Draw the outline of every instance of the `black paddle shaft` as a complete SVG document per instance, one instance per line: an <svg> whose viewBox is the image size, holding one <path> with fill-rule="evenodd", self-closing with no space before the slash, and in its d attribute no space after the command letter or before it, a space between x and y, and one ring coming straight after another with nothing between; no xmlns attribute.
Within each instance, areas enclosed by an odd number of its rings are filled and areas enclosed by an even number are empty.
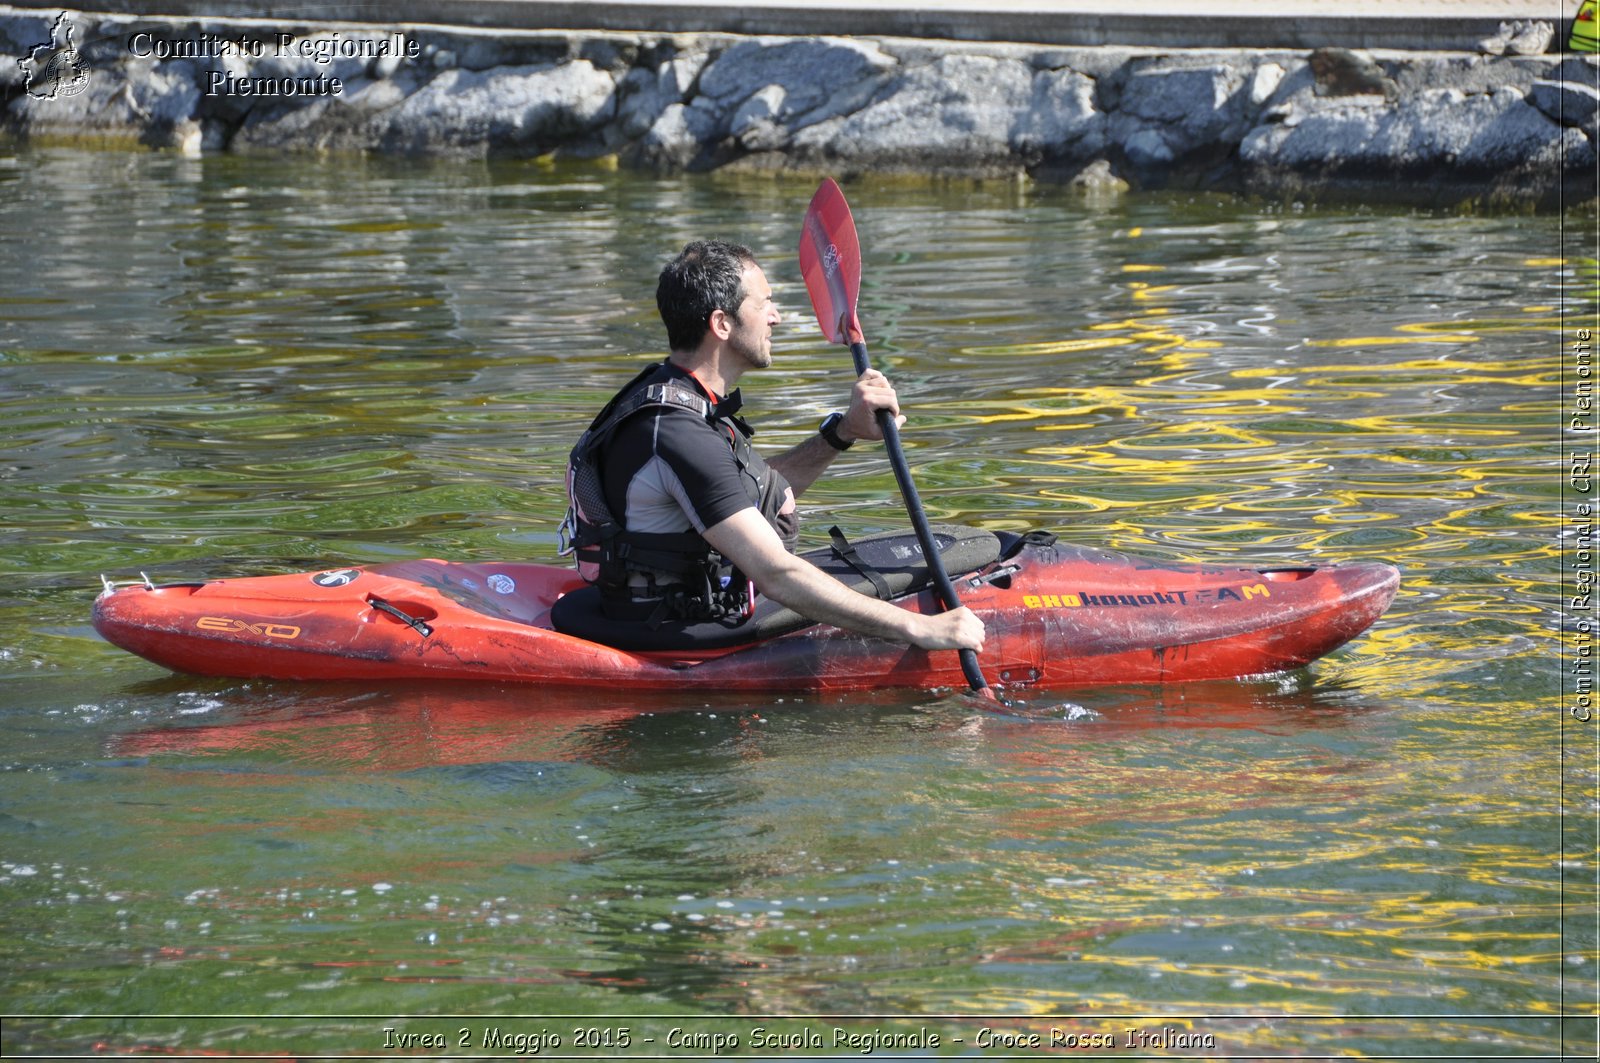
<svg viewBox="0 0 1600 1063"><path fill-rule="evenodd" d="M878 409L876 413L892 468L902 494L910 520L933 578L936 591L946 611L961 607L959 597L945 569L940 551L935 542L903 452L894 415L886 409ZM989 686L981 670L976 653L968 648L958 651L961 667L972 691L985 691ZM849 344L858 377L871 368L865 343L859 341Z"/></svg>

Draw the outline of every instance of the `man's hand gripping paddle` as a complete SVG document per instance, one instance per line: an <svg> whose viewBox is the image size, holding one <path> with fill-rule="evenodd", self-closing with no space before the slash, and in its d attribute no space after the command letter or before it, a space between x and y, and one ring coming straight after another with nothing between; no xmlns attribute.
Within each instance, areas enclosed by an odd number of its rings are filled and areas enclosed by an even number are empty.
<svg viewBox="0 0 1600 1063"><path fill-rule="evenodd" d="M856 228L845 197L836 182L827 177L816 192L805 215L798 254L806 286L823 333L832 342L849 345L858 377L870 368L867 349L856 310L861 278L861 258ZM947 575L904 456L894 415L881 408L876 412L886 449L908 513L945 610L959 608L959 596ZM972 690L993 700L995 695L982 674L975 651L960 650L960 664Z"/></svg>

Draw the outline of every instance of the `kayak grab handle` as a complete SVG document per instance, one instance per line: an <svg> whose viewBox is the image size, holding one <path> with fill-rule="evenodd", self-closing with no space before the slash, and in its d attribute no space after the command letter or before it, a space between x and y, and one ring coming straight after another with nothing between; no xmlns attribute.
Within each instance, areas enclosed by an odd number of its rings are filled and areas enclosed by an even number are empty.
<svg viewBox="0 0 1600 1063"><path fill-rule="evenodd" d="M986 584L995 584L1004 589L1008 589L1010 585L1010 577L1022 570L1022 565L1013 563L1007 563L999 566L991 571L974 575L965 579L966 584L976 590Z"/></svg>
<svg viewBox="0 0 1600 1063"><path fill-rule="evenodd" d="M393 617L410 627L424 638L430 637L434 630L424 619L410 615L391 603L375 595L368 594L365 599L372 607Z"/></svg>

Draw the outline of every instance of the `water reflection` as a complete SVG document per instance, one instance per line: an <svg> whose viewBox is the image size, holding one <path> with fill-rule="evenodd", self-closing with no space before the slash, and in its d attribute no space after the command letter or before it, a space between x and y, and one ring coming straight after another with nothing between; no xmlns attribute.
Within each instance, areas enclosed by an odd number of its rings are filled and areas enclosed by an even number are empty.
<svg viewBox="0 0 1600 1063"><path fill-rule="evenodd" d="M337 814L314 825L297 802L238 823L231 845L300 836L291 852L306 883L338 883L343 860L326 843L348 831L365 832L385 807L436 842L422 860L383 858L366 873L409 884L388 902L446 889L453 854L477 847L442 833L470 821L472 839L511 831L496 859L500 914L534 918L523 877L554 874L576 893L560 904L557 920L584 935L587 966L564 976L613 991L630 986L655 994L669 980L685 1003L747 1009L752 986L773 1010L806 1012L840 1006L842 990L815 983L825 970L849 970L853 978L900 970L906 955L965 954L996 971L1031 962L1072 963L1099 1007L1118 1008L1141 998L1111 970L1092 975L1075 940L1116 937L1171 923L1151 902L1185 902L1191 918L1227 926L1246 894L1222 884L1256 872L1268 850L1298 867L1331 857L1329 847L1283 836L1230 864L1215 855L1236 845L1229 820L1290 818L1298 831L1319 831L1386 783L1359 721L1392 710L1358 691L1289 677L1279 681L1090 692L1084 720L1045 722L986 712L961 699L797 699L756 708L730 698L693 705L665 701L597 709L592 699L560 698L531 710L526 692L500 687L215 689L199 710L115 735L105 756L173 777L227 822L256 794L336 772ZM924 987L959 1012L994 1010L956 965ZM948 901L989 930L966 945L925 918ZM436 921L448 929L482 914L446 891ZM1171 875L1203 862L1208 884L1175 893ZM463 945L461 978L480 978L484 954ZM531 846L526 814L551 815ZM814 786L818 762L830 763L826 793ZM1151 961L1129 962L1138 985ZM892 954L873 949L872 940L895 940ZM411 796L398 805L385 794L392 786ZM975 854L996 847L1005 857L981 861ZM1301 821L1309 804L1321 810L1309 826Z"/></svg>
<svg viewBox="0 0 1600 1063"><path fill-rule="evenodd" d="M1352 715L1376 710L1366 694L1345 684L1319 682L1307 672L1268 679L1193 683L1167 687L1115 687L1073 692L1073 703L1088 713L1072 715L1049 713L1062 699L1037 694L1008 710L956 694L907 702L902 694L852 695L846 700L803 696L751 704L744 696L697 694L692 698L645 692L617 702L589 691L557 690L534 692L517 685L442 684L251 684L178 699L173 709L159 708L192 687L190 680L166 680L129 689L128 698L151 704L166 721L115 733L106 744L107 756L234 758L353 772L413 771L430 767L533 761L580 761L619 772L648 770L664 745L693 760L726 745L737 754L759 757L764 736L835 741L839 729L872 733L967 734L1005 742L1012 726L1023 745L1038 739L1029 728L1061 728L1073 743L1092 742L1146 729L1231 728L1284 734L1305 727L1344 727ZM784 727L771 727L773 713L784 716Z"/></svg>
<svg viewBox="0 0 1600 1063"><path fill-rule="evenodd" d="M1553 256L1561 220L1313 210L1178 195L1085 203L1061 189L850 187L867 261L862 318L911 415L905 441L930 515L1178 559L1266 562L1378 558L1403 567L1402 594L1379 627L1310 672L1269 682L1073 692L1078 718L977 712L958 698L612 700L538 689L313 687L172 679L95 641L86 618L99 573L183 580L415 557L549 559L567 449L595 408L662 343L650 298L659 261L695 235L749 241L768 263L788 320L772 371L746 380L765 446L797 442L843 395L849 370L811 324L792 251L810 182L646 177L515 165L29 152L0 162L0 231L21 253L0 258L0 495L10 531L0 612L0 735L9 780L0 841L11 1012L240 1012L747 1010L1056 1015L1073 1030L1115 1029L1124 1015L1279 1014L1219 1027L1218 1051L1241 1055L1553 1053L1561 1032L1535 1015L1595 970L1596 947L1560 914L1594 898L1589 865L1560 868L1557 793L1588 815L1593 767L1556 762L1557 484L1550 479L1559 310L1591 312L1596 264ZM808 494L808 528L872 532L904 523L889 470L859 448ZM204 1045L280 1052L286 1038L266 1018ZM32 1028L30 1045L82 1050L95 1039L67 1021ZM349 1030L305 1043L348 1052Z"/></svg>

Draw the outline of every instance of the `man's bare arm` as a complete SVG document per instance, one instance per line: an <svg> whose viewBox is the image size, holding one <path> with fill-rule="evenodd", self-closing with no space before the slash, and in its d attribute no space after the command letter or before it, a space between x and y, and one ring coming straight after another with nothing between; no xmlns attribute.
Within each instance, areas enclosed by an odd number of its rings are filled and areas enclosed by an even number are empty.
<svg viewBox="0 0 1600 1063"><path fill-rule="evenodd" d="M878 409L888 410L901 424L905 420L900 414L895 391L885 376L877 369L870 369L856 381L852 390L849 408L837 431L843 440L882 440L882 433L875 414ZM798 496L820 476L840 453L816 434L784 453L768 459L768 464L782 475Z"/></svg>
<svg viewBox="0 0 1600 1063"><path fill-rule="evenodd" d="M777 534L755 508L745 508L706 530L705 539L750 578L762 594L813 620L868 635L919 646L924 649L982 649L985 628L976 615L964 607L928 617L856 592L831 578L805 560L788 552Z"/></svg>

